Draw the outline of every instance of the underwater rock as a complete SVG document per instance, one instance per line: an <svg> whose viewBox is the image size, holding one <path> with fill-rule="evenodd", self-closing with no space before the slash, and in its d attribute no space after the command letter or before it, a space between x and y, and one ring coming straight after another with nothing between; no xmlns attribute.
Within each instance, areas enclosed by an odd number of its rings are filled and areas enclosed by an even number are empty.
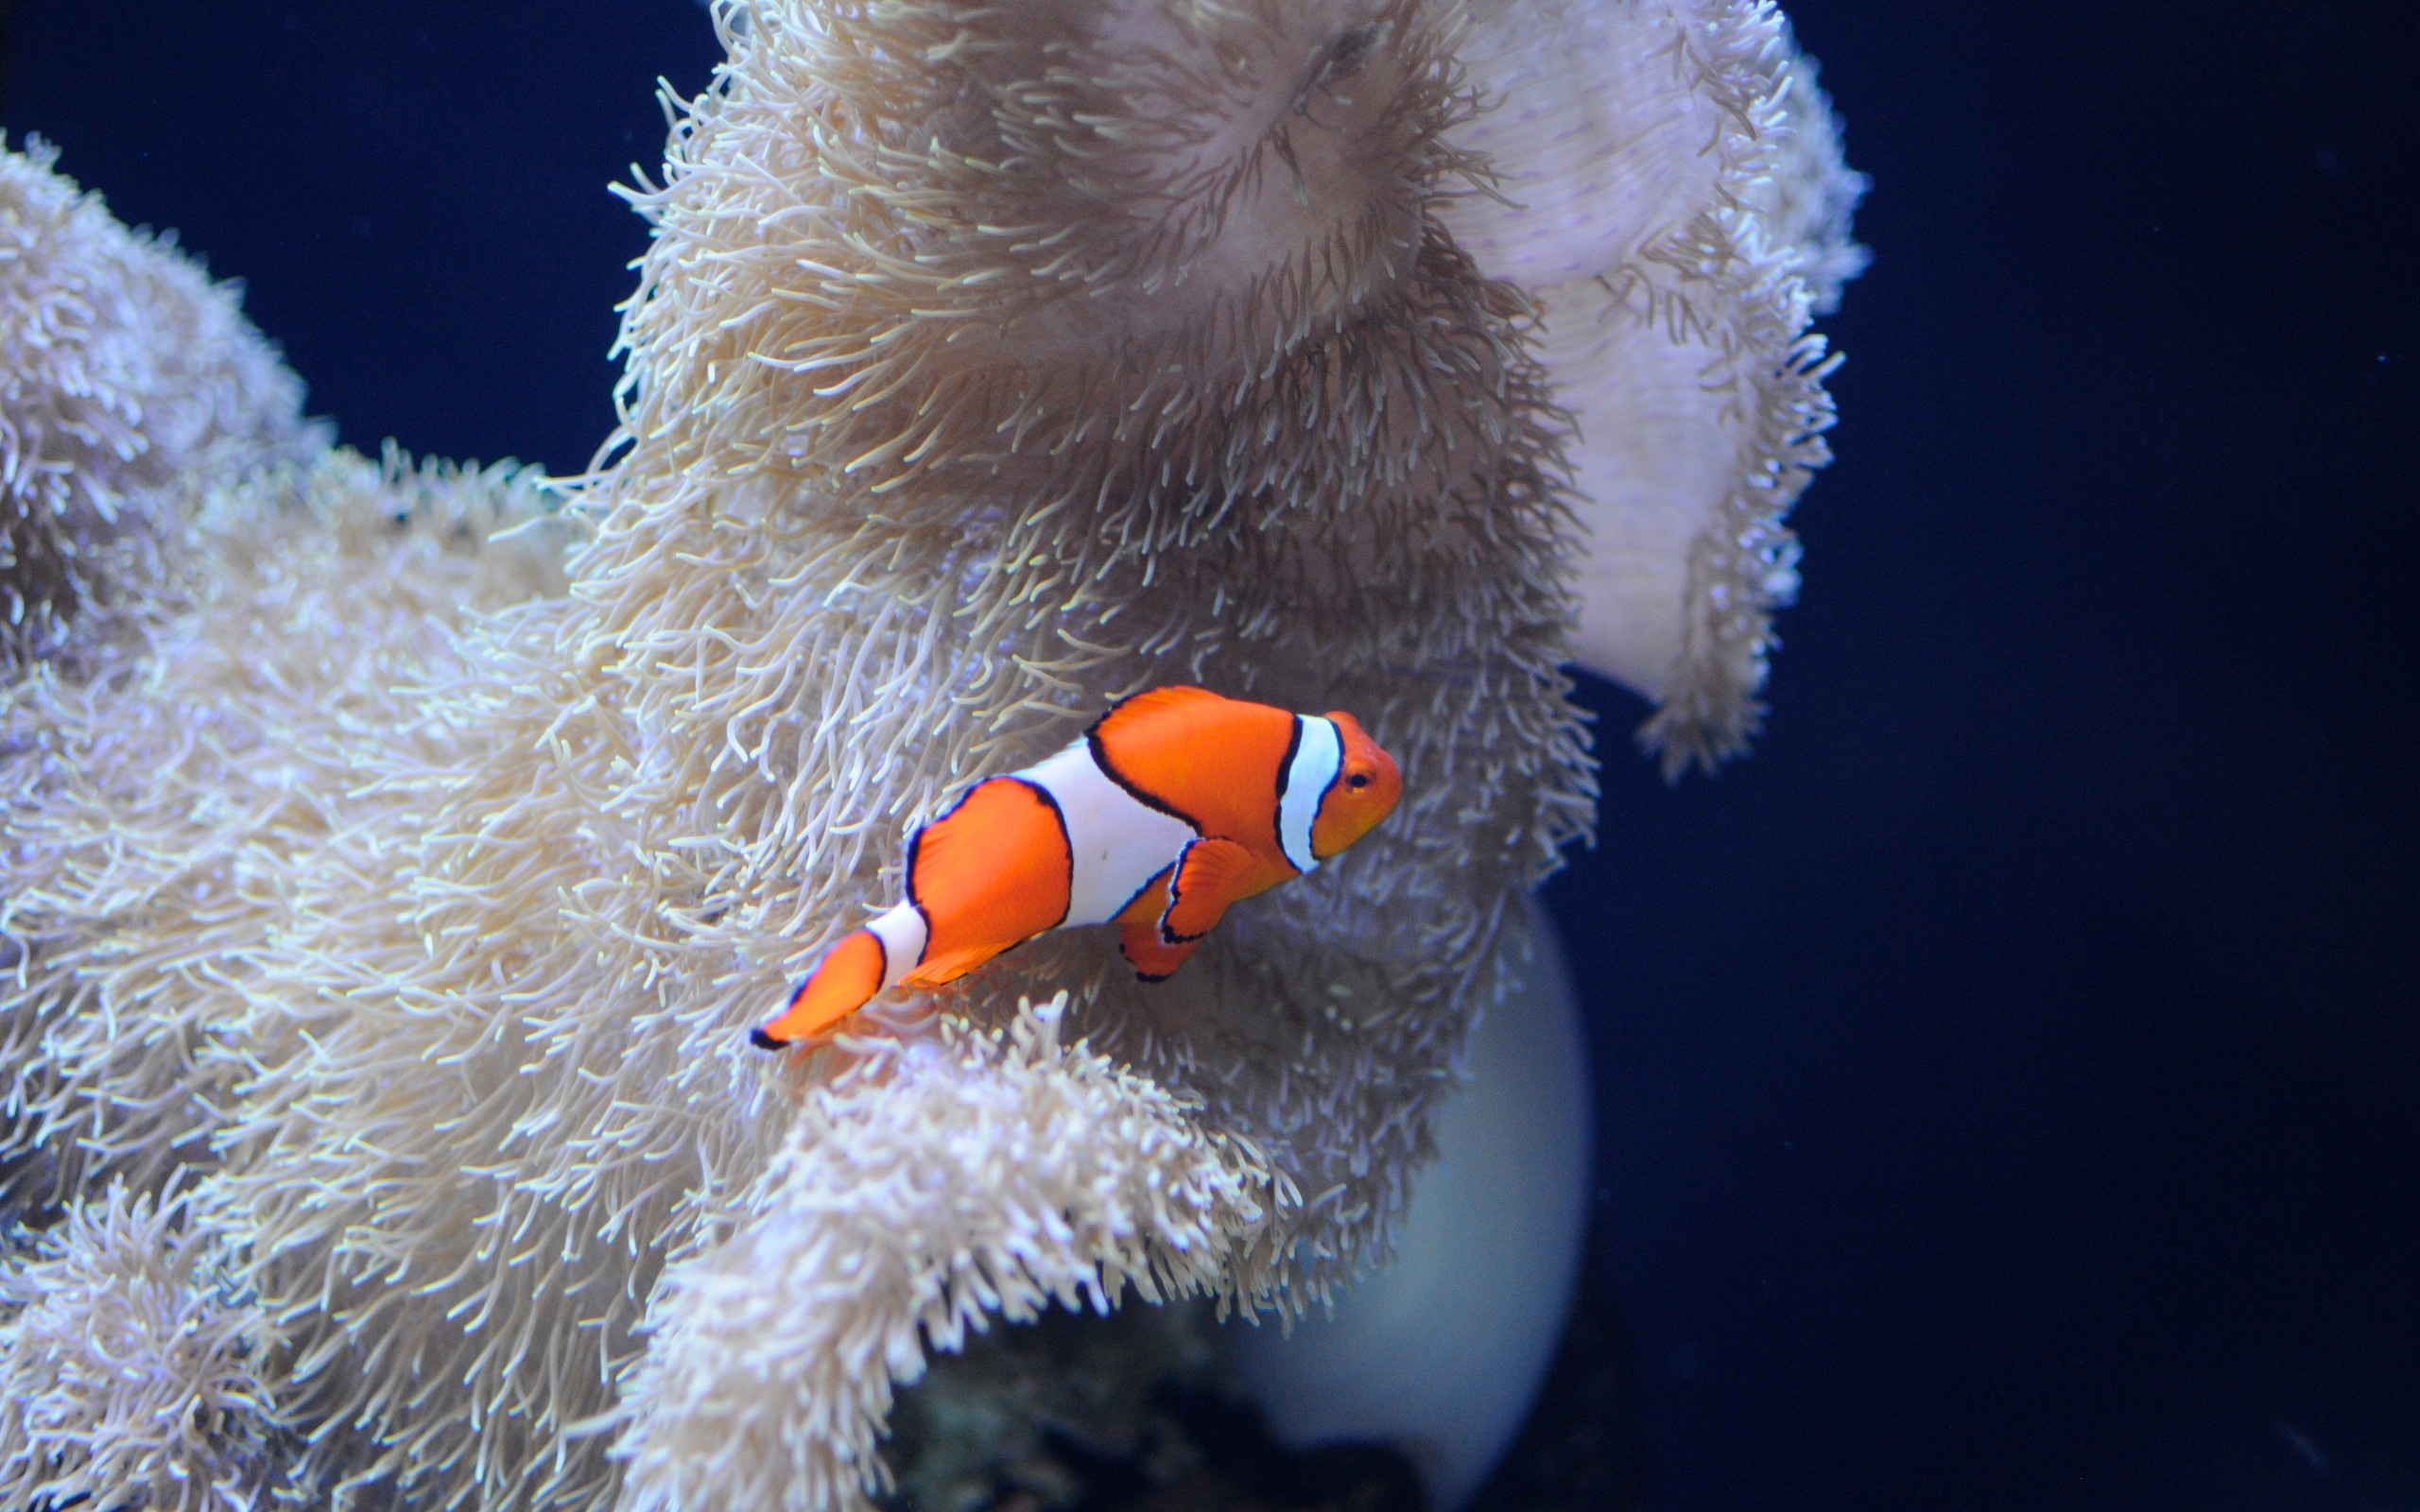
<svg viewBox="0 0 2420 1512"><path fill-rule="evenodd" d="M994 1332L971 1341L961 1354L938 1359L925 1380L902 1396L889 1455L899 1469L900 1489L882 1503L905 1512L1417 1512L1426 1505L1411 1463L1387 1446L1364 1442L1297 1452L1271 1438L1262 1416L1219 1365L1216 1323L1206 1303L1130 1309L1103 1317L1051 1311L1029 1327Z"/></svg>

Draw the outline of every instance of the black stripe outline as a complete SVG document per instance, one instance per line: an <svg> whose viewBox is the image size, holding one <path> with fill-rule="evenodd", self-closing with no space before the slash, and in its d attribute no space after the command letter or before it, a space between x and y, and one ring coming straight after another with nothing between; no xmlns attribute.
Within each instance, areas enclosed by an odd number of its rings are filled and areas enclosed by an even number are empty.
<svg viewBox="0 0 2420 1512"><path fill-rule="evenodd" d="M1186 860L1195 846L1201 843L1198 839L1180 851L1168 883L1169 901L1156 924L1156 932L1163 942L1170 946L1198 943L1203 936L1180 935L1170 928L1168 919L1182 901L1181 885Z"/></svg>
<svg viewBox="0 0 2420 1512"><path fill-rule="evenodd" d="M1340 758L1337 769L1322 788L1313 808L1312 822L1305 835L1305 846L1310 851L1315 866L1326 859L1320 856L1316 849L1316 827L1320 816L1323 811L1326 799L1333 794L1343 780L1345 773L1345 765L1342 758L1341 740L1340 730Z"/></svg>
<svg viewBox="0 0 2420 1512"><path fill-rule="evenodd" d="M1305 716L1296 713L1290 717L1288 744L1279 763L1276 777L1274 801L1271 809L1272 835L1278 855L1292 866L1292 859L1286 851L1284 827L1284 802L1290 782L1294 762L1302 747L1306 721ZM1298 868L1297 876L1303 874Z"/></svg>
<svg viewBox="0 0 2420 1512"><path fill-rule="evenodd" d="M1021 776L1011 775L1001 780L1020 783L1038 795L1047 806L1058 827L1066 858L1065 880L1066 900L1058 919L1042 933L1064 927L1071 910L1075 862L1072 834L1062 808L1054 795L1042 783ZM1028 939L1039 936L1029 935Z"/></svg>
<svg viewBox="0 0 2420 1512"><path fill-rule="evenodd" d="M1084 740L1091 759L1099 771L1129 796L1146 807L1184 823L1199 836L1206 833L1206 828L1201 820L1184 812L1172 803L1146 790L1119 770L1110 758L1101 737L1102 729L1130 700L1119 700L1086 730Z"/></svg>
<svg viewBox="0 0 2420 1512"><path fill-rule="evenodd" d="M927 831L954 816L970 800L976 790L987 784L984 781L971 785L942 814L917 828L908 840L905 881L908 900L925 919L927 930L927 948L930 942L930 917L918 894L916 883L922 846Z"/></svg>
<svg viewBox="0 0 2420 1512"><path fill-rule="evenodd" d="M1110 922L1117 922L1127 910L1164 879L1172 885L1178 862L1172 862L1155 872L1138 887L1110 917ZM1179 862L1183 854L1182 850L1179 854Z"/></svg>

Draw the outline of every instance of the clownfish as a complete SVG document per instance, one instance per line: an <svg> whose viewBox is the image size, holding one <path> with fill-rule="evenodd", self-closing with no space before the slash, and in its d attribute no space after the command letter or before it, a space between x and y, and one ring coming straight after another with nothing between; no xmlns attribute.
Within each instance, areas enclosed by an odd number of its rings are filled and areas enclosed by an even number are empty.
<svg viewBox="0 0 2420 1512"><path fill-rule="evenodd" d="M1312 870L1365 835L1396 807L1403 786L1397 765L1348 713L1305 715L1183 685L1149 690L1116 703L1080 738L1037 765L977 783L908 839L907 900L836 944L798 987L782 1014L751 1033L754 1044L770 1050L818 1037L891 987L929 988L958 980L1011 948L1053 929L1116 922L1123 954L1145 981L1166 980L1236 903Z"/></svg>

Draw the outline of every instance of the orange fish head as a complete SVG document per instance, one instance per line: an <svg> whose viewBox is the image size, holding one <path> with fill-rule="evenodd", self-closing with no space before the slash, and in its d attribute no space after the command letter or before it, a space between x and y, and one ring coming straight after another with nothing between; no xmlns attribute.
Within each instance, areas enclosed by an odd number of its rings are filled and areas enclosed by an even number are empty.
<svg viewBox="0 0 2420 1512"><path fill-rule="evenodd" d="M1313 856L1323 861L1342 851L1366 834L1392 812L1401 799L1403 784L1399 767L1350 713L1334 711L1325 715L1337 725L1342 739L1342 762L1338 776L1322 801L1310 831Z"/></svg>

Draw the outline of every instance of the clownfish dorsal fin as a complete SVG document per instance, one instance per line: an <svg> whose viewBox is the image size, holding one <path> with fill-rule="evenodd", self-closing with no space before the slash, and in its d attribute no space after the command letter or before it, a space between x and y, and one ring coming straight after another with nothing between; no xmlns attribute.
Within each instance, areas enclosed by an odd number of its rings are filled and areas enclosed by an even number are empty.
<svg viewBox="0 0 2420 1512"><path fill-rule="evenodd" d="M1170 685L1152 688L1119 700L1096 722L1092 731L1098 735L1109 735L1113 730L1138 724L1152 723L1171 717L1183 720L1218 718L1233 701L1194 685Z"/></svg>
<svg viewBox="0 0 2420 1512"><path fill-rule="evenodd" d="M1276 707L1221 696L1192 685L1155 688L1120 701L1093 727L1086 738L1097 767L1139 802L1188 823L1198 833L1238 840L1278 856L1277 808L1281 781L1298 727L1295 716Z"/></svg>
<svg viewBox="0 0 2420 1512"><path fill-rule="evenodd" d="M1251 891L1250 882L1256 864L1249 849L1231 840L1203 837L1185 846L1169 886L1170 902L1158 925L1163 939L1174 945L1198 941L1217 927L1231 905Z"/></svg>

